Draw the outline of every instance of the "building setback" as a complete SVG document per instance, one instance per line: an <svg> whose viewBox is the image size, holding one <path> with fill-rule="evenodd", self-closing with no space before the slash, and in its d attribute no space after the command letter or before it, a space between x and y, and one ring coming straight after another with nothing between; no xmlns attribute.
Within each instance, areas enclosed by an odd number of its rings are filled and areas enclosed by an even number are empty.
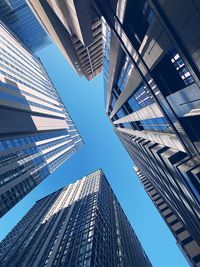
<svg viewBox="0 0 200 267"><path fill-rule="evenodd" d="M44 28L42 27L30 8L27 4L25 0L0 0L0 19L19 39L30 51L35 53L40 49L50 44L50 40Z"/></svg>
<svg viewBox="0 0 200 267"><path fill-rule="evenodd" d="M36 267L53 266L77 266L98 267L102 266L113 267L119 266L124 267L148 267L152 266L129 222L111 188L103 172L99 170L67 186L38 201L0 244L0 259L2 266L32 266Z"/></svg>
<svg viewBox="0 0 200 267"><path fill-rule="evenodd" d="M103 64L106 111L115 128L117 134L140 171L152 185L172 212L173 215L168 217L167 222L176 218L191 237L179 243L193 266L200 266L200 186L199 182L200 172L200 132L199 128L200 118L200 59L199 55L200 47L200 29L199 25L200 19L200 6L198 1L176 0L172 1L154 0L136 0L120 1L87 0L83 1L70 1L71 14L73 14L74 25L82 25L84 29L80 27L76 34L80 41L85 29L91 33L92 25L89 14L94 14L102 22ZM40 1L29 0L38 16L45 25L47 24L42 12L45 8ZM63 8L61 21L68 17ZM72 59L73 64L79 61ZM52 9L52 3L48 1ZM82 5L83 9L79 9Z"/></svg>
<svg viewBox="0 0 200 267"><path fill-rule="evenodd" d="M77 151L82 143L82 140L74 124L64 106L57 92L43 66L39 59L33 56L12 34L3 24L0 24L0 126L0 216L2 216L45 178L57 168L68 158Z"/></svg>

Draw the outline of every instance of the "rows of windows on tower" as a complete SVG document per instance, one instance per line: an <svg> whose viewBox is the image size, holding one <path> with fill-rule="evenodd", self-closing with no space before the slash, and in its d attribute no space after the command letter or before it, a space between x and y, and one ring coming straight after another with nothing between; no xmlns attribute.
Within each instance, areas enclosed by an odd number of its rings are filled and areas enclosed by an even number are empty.
<svg viewBox="0 0 200 267"><path fill-rule="evenodd" d="M74 2L69 5L63 2L31 0L13 0L9 2L3 0L0 5L1 30L0 77L1 130L0 151L2 156L1 165L0 195L2 204L0 214L4 214L25 195L61 164L82 145L82 140L41 62L33 53L50 43L49 36L58 47L70 64L80 76L84 75L89 81L103 70L103 80L106 112L117 134L133 161L134 168L145 190L171 231L184 255L192 266L200 267L200 241L199 226L200 187L199 183L200 171L200 133L199 129L200 117L200 59L199 52L200 26L199 3L192 1L182 0L180 9L180 1L143 0L113 1L91 0ZM119 250L119 266L125 266L120 262L123 258ZM52 259L57 254L52 250ZM117 246L124 248L120 241ZM36 254L31 256L34 262ZM7 118L18 118L12 121ZM62 261L59 255L58 263ZM82 16L83 6L85 12Z"/></svg>

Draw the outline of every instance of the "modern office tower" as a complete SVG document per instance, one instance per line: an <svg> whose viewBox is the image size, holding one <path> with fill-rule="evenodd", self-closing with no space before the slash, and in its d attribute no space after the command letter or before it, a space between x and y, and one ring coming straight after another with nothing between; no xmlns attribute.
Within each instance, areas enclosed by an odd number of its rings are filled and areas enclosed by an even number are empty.
<svg viewBox="0 0 200 267"><path fill-rule="evenodd" d="M42 1L38 0L29 0L29 4L53 40L62 52L72 66L80 76L84 75L89 80L91 79L101 72L102 68L102 33L101 20L94 10L91 7L91 1L75 1L71 0L67 1L60 1L46 0Z"/></svg>
<svg viewBox="0 0 200 267"><path fill-rule="evenodd" d="M29 6L27 5L26 0L0 0L0 19L19 39L31 52L35 52L51 43L50 40L45 30L40 24L33 13Z"/></svg>
<svg viewBox="0 0 200 267"><path fill-rule="evenodd" d="M193 240L200 246L200 185L199 181L200 173L200 132L199 128L200 120L200 29L199 25L200 19L200 8L199 1L176 0L172 1L162 0L134 0L120 1L88 0L80 1L69 1L74 21L80 21L85 28L92 28L92 23L85 14L94 14L101 21L103 38L103 64L106 111L115 128L117 134L132 158L146 179L152 182L155 188L191 236L192 240L188 238L187 242L191 245L190 261L197 266L200 264L200 248L196 249ZM33 8L45 25L42 11L53 4L42 4L37 1L29 0ZM85 6L83 17L79 11L78 6ZM183 242L183 248L188 256L188 252L185 248L186 241Z"/></svg>
<svg viewBox="0 0 200 267"><path fill-rule="evenodd" d="M102 266L113 267L119 266L124 267L130 266L139 267L148 267L152 266L130 224L108 182L102 170L98 170L57 191L38 201L6 237L0 244L0 258L1 266L41 267L46 266L77 266L98 267Z"/></svg>
<svg viewBox="0 0 200 267"><path fill-rule="evenodd" d="M81 138L43 66L39 59L33 56L9 31L6 27L0 24L0 216L2 216L30 191L42 181L47 175L51 173L79 148L82 143Z"/></svg>
<svg viewBox="0 0 200 267"><path fill-rule="evenodd" d="M192 263L192 266L200 266L198 262L198 260L200 256L199 246L198 244L187 230L184 225L179 219L174 212L169 206L164 199L156 189L153 183L143 175L141 171L136 167L134 167L135 171L144 187L145 190L151 199L164 220L174 236L177 242L177 244L181 250L186 259L190 263Z"/></svg>
<svg viewBox="0 0 200 267"><path fill-rule="evenodd" d="M103 26L104 40L104 77L106 105L106 111L115 128L117 134L142 174L145 178L155 197L150 196L157 206L156 199L168 207L164 213L160 212L172 231L193 266L200 266L200 185L199 181L200 173L200 131L199 126L200 118L199 113L200 101L200 63L199 59L200 49L200 29L199 25L200 17L198 1L161 1L138 1L127 1L119 16L114 14L114 24L105 13L105 26ZM104 10L99 7L103 14Z"/></svg>

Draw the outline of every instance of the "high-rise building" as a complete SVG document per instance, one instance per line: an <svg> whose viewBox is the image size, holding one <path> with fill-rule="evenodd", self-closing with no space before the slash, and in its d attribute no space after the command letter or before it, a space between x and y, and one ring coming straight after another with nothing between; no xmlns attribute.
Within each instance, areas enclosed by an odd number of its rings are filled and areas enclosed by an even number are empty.
<svg viewBox="0 0 200 267"><path fill-rule="evenodd" d="M0 126L0 216L2 216L30 191L42 181L47 175L51 173L81 146L82 140L47 73L39 59L33 56L11 33L4 25L0 24Z"/></svg>
<svg viewBox="0 0 200 267"><path fill-rule="evenodd" d="M102 27L104 84L106 111L115 128L117 134L140 171L149 182L151 182L163 200L184 227L191 237L184 241L181 246L192 263L197 266L200 264L200 173L200 132L199 128L200 116L200 29L199 25L200 17L200 8L199 1L176 0L172 1L162 0L129 0L116 1L93 0L77 1L69 1L74 21L80 21L87 29L92 27L92 23L85 14L94 14L101 22ZM29 0L41 21L45 24L42 11L46 8L37 1ZM83 17L78 7L85 6ZM190 253L185 247L190 247Z"/></svg>
<svg viewBox="0 0 200 267"><path fill-rule="evenodd" d="M179 219L175 213L156 189L153 183L142 174L140 170L136 167L134 167L135 171L144 187L145 190L151 199L167 225L176 239L178 247L180 248L187 261L189 262L191 266L200 266L199 263L200 252L199 251L199 246L198 244L187 230L184 224Z"/></svg>
<svg viewBox="0 0 200 267"><path fill-rule="evenodd" d="M77 72L80 76L84 75L89 80L93 78L102 71L102 31L101 20L93 8L91 8L91 1L75 1L71 0L67 1L58 1L46 0L42 1L38 0L28 0L29 4L55 43L71 65Z"/></svg>
<svg viewBox="0 0 200 267"><path fill-rule="evenodd" d="M105 26L103 26L104 40L104 76L106 111L115 128L117 134L145 179L145 184L149 186L152 190L154 197L150 194L151 198L157 206L158 202L166 205L163 210L159 210L161 214L177 240L179 245L193 266L200 266L200 185L199 181L200 173L200 160L199 149L200 131L198 126L200 119L199 113L200 101L200 63L199 58L200 44L197 40L200 36L200 28L198 24L200 17L198 3L187 1L159 1L134 0L126 2L126 6L121 11L120 15L114 14L114 24L105 13ZM99 7L103 14L104 10Z"/></svg>
<svg viewBox="0 0 200 267"><path fill-rule="evenodd" d="M30 8L27 4L25 0L0 0L0 19L19 39L31 52L36 52L40 49L46 46L51 42L44 28L42 27Z"/></svg>
<svg viewBox="0 0 200 267"><path fill-rule="evenodd" d="M110 186L103 172L99 170L57 191L38 201L6 237L0 244L0 258L1 266L41 267L48 266L73 266L98 267L102 266L113 267L119 266L124 267L150 267L152 266L128 220Z"/></svg>

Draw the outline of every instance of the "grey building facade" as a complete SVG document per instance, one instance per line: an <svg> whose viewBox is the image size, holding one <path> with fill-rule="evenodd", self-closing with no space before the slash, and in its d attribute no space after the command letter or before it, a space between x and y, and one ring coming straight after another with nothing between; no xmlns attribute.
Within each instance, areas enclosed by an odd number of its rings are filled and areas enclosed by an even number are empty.
<svg viewBox="0 0 200 267"><path fill-rule="evenodd" d="M25 216L7 236L0 244L0 258L1 266L35 266L64 266L111 267L121 266L122 267L150 267L152 266L120 205L109 184L103 172L98 170L67 186L38 201Z"/></svg>
<svg viewBox="0 0 200 267"><path fill-rule="evenodd" d="M149 196L156 207L158 211L161 215L163 219L171 231L173 235L177 242L177 244L180 249L188 262L190 266L199 266L198 262L199 256L200 258L199 250L199 246L198 244L187 230L185 226L176 215L176 214L172 208L170 207L162 196L157 190L153 183L149 179L144 176L140 170L136 167L134 167L135 171L141 182L144 187L145 190Z"/></svg>
<svg viewBox="0 0 200 267"><path fill-rule="evenodd" d="M60 98L48 75L39 59L33 56L13 35L3 24L0 24L0 126L0 216L2 216L45 178L63 163L68 158L77 151L83 142L74 124Z"/></svg>
<svg viewBox="0 0 200 267"><path fill-rule="evenodd" d="M200 195L199 172L200 163L199 150L199 107L200 103L199 70L199 57L200 41L200 30L198 22L200 21L198 2L182 1L126 1L120 15L114 14L114 23L109 19L109 15L105 14L104 49L104 79L106 111L115 128L117 134L141 173L145 178L146 184L150 186L155 195L152 199L157 207L156 199L168 208L164 211L158 209L167 224L176 238L180 248L184 251L192 266L200 266L200 238L199 234L200 224ZM99 10L104 12L99 3Z"/></svg>
<svg viewBox="0 0 200 267"><path fill-rule="evenodd" d="M38 0L29 0L29 5L44 27L70 64L80 76L84 75L89 80L90 80L100 73L102 69L102 31L101 20L91 5L91 1L75 1L71 0L67 1L58 1L46 0L42 1Z"/></svg>

